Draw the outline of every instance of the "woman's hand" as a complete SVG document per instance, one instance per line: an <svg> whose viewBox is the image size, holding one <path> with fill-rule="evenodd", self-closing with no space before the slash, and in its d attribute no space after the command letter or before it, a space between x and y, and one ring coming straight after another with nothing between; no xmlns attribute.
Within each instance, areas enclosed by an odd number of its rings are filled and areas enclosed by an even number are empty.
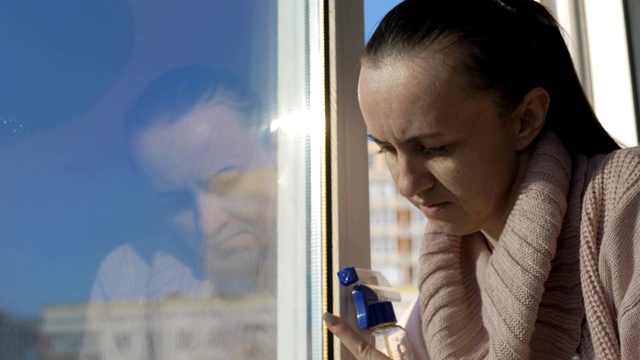
<svg viewBox="0 0 640 360"><path fill-rule="evenodd" d="M364 339L344 321L340 318L330 313L324 313L323 319L329 331L337 337L358 360L389 360L390 358L376 349Z"/></svg>

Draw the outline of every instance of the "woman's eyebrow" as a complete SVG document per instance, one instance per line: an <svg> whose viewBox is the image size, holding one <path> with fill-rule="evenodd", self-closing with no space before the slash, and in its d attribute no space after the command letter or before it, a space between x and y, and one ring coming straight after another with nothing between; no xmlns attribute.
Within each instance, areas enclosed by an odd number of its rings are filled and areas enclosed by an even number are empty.
<svg viewBox="0 0 640 360"><path fill-rule="evenodd" d="M432 132L430 133L426 133L411 137L406 140L407 143L420 143L422 142L431 140L436 139L443 136L444 135L440 132ZM377 144L385 144L386 142L378 139L372 135L368 134L367 136L369 139Z"/></svg>
<svg viewBox="0 0 640 360"><path fill-rule="evenodd" d="M414 136L408 139L407 142L412 143L422 143L427 141L431 141L435 139L439 138L443 136L443 133L439 132L428 132L430 133L419 134L421 135Z"/></svg>

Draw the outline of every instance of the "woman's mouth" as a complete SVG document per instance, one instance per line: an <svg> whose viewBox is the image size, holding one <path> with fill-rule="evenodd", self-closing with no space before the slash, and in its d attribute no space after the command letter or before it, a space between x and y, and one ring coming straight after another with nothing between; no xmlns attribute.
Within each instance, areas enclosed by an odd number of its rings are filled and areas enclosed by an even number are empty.
<svg viewBox="0 0 640 360"><path fill-rule="evenodd" d="M444 202L432 203L428 204L424 203L419 205L419 207L422 212L426 217L431 218L437 218L444 211L449 203L445 201Z"/></svg>

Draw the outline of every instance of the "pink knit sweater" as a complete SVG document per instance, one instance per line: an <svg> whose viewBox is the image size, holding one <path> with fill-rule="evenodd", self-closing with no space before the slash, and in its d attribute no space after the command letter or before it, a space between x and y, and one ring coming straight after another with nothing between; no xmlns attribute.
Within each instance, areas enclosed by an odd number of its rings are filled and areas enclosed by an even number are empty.
<svg viewBox="0 0 640 360"><path fill-rule="evenodd" d="M578 157L573 163L557 137L548 133L537 145L516 202L496 247L491 254L481 233L460 237L447 235L427 228L421 254L420 298L406 325L417 359L570 359L578 353L582 359L640 359L640 148L620 150L610 155L591 158Z"/></svg>

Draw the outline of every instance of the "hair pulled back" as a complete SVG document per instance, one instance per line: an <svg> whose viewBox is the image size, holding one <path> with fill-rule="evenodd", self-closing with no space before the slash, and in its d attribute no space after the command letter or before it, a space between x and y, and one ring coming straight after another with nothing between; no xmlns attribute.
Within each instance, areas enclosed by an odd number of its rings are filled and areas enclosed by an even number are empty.
<svg viewBox="0 0 640 360"><path fill-rule="evenodd" d="M257 116L259 103L253 92L235 75L225 70L207 65L194 64L172 69L150 82L132 104L125 115L125 133L130 143L141 132L145 130L150 126L160 123L171 124L177 121L198 105L202 104L217 98L222 99L239 111L245 114L243 125L248 129L257 128L262 126Z"/></svg>
<svg viewBox="0 0 640 360"><path fill-rule="evenodd" d="M540 4L532 0L404 0L388 13L382 20L368 42L361 59L364 66L382 66L399 57L415 55L437 43L446 47L452 45L459 46L463 53L452 61L463 70L468 72L470 84L478 90L492 92L504 113L511 112L531 89L538 87L545 88L551 99L544 127L552 130L559 135L572 155L582 154L588 156L599 153L608 153L620 147L601 125L584 93L577 75L569 52L557 23L551 14Z"/></svg>

